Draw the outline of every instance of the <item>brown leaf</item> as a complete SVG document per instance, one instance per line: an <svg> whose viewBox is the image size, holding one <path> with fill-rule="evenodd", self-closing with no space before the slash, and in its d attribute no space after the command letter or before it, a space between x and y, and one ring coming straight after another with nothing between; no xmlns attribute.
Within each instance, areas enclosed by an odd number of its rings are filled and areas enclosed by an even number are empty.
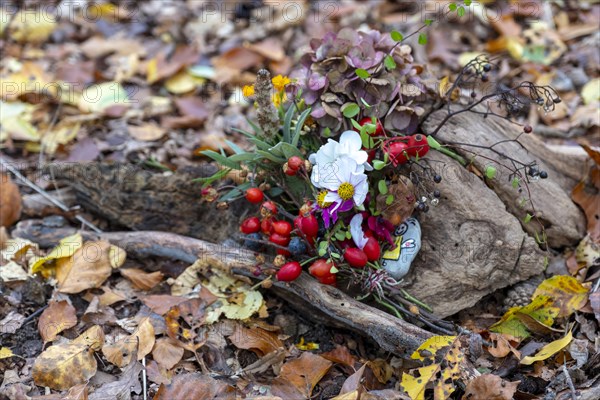
<svg viewBox="0 0 600 400"><path fill-rule="evenodd" d="M222 381L216 380L209 376L198 373L186 374L177 375L169 385L161 384L153 400L193 399L212 400L234 400L236 397L234 388Z"/></svg>
<svg viewBox="0 0 600 400"><path fill-rule="evenodd" d="M94 354L95 349L102 339L98 338L98 327L91 328L72 342L52 346L47 349L39 356L35 360L32 371L32 376L36 385L41 386L47 386L56 390L65 390L77 385L82 384L96 374L97 366Z"/></svg>
<svg viewBox="0 0 600 400"><path fill-rule="evenodd" d="M242 71L259 65L263 61L263 57L252 50L242 47L235 47L211 59L212 64L217 70L222 69L232 69L238 71Z"/></svg>
<svg viewBox="0 0 600 400"><path fill-rule="evenodd" d="M169 338L162 338L156 341L152 354L153 358L163 367L167 370L171 369L180 361L183 356L184 352L183 348L178 346Z"/></svg>
<svg viewBox="0 0 600 400"><path fill-rule="evenodd" d="M595 292L591 294L590 294L589 298L591 307L593 310L596 319L599 324L600 322L600 292Z"/></svg>
<svg viewBox="0 0 600 400"><path fill-rule="evenodd" d="M520 381L510 382L505 381L497 375L489 374L484 374L470 381L466 388L465 394L461 399L478 400L476 399L495 400L512 400Z"/></svg>
<svg viewBox="0 0 600 400"><path fill-rule="evenodd" d="M155 287L159 283L161 282L164 276L161 271L157 271L150 273L148 273L143 270L135 268L128 268L124 269L121 269L119 273L132 282L134 286L142 290L146 290L147 291Z"/></svg>
<svg viewBox="0 0 600 400"><path fill-rule="evenodd" d="M10 178L8 174L0 174L0 226L5 227L9 227L19 220L22 208L22 199L18 187Z"/></svg>
<svg viewBox="0 0 600 400"><path fill-rule="evenodd" d="M154 328L150 321L149 316L141 320L136 330L129 336L123 338L114 344L106 345L101 349L108 361L120 367L130 364L131 358L136 353L139 361L151 352L155 342L155 333Z"/></svg>
<svg viewBox="0 0 600 400"><path fill-rule="evenodd" d="M380 194L376 197L377 209L381 210L383 217L391 222L395 225L398 225L411 215L414 210L415 198L416 200L414 186L410 180L406 177L401 175L398 178L398 183L394 183L388 186L388 193L384 195ZM386 200L389 195L394 196L394 201L389 205L386 204Z"/></svg>
<svg viewBox="0 0 600 400"><path fill-rule="evenodd" d="M345 346L341 346L337 345L335 349L325 353L322 353L321 356L326 359L333 362L351 367L353 369L357 361L355 357L350 353L349 349Z"/></svg>
<svg viewBox="0 0 600 400"><path fill-rule="evenodd" d="M345 380L343 384L339 394L343 394L352 392L359 389L361 386L361 382L366 368L366 364L364 364L354 373Z"/></svg>
<svg viewBox="0 0 600 400"><path fill-rule="evenodd" d="M373 374L380 383L385 384L390 380L393 372L392 368L388 362L383 359L380 358L367 362L368 367L372 370Z"/></svg>
<svg viewBox="0 0 600 400"><path fill-rule="evenodd" d="M275 37L269 37L264 40L260 42L248 45L247 48L262 56L263 56L271 60L281 62L285 57L285 52L282 45L281 41Z"/></svg>
<svg viewBox="0 0 600 400"><path fill-rule="evenodd" d="M489 334L489 341L494 345L487 348L488 352L495 357L502 358L506 356L512 351L519 360L522 354L514 348L510 341L516 339L506 334L495 333L491 332Z"/></svg>
<svg viewBox="0 0 600 400"><path fill-rule="evenodd" d="M503 13L499 18L493 18L489 20L494 29L502 36L507 37L516 37L520 35L522 30L521 26L517 23L515 21L512 15L507 13Z"/></svg>
<svg viewBox="0 0 600 400"><path fill-rule="evenodd" d="M59 333L67 329L74 327L77 323L76 309L65 300L56 302L54 301L49 303L48 307L41 315L39 319L38 326L41 338L45 342L53 341Z"/></svg>
<svg viewBox="0 0 600 400"><path fill-rule="evenodd" d="M87 289L100 287L105 280L110 276L112 269L109 256L110 244L105 241L98 241L96 242L87 242L72 255L71 257L57 260L57 264L56 277L58 281L58 290L63 293L78 293Z"/></svg>
<svg viewBox="0 0 600 400"><path fill-rule="evenodd" d="M141 381L140 383L139 375L143 368L142 364L136 360L135 353L126 368L123 371L119 380L104 384L98 388L89 396L89 400L94 400L131 399L131 392L138 394L142 393Z"/></svg>
<svg viewBox="0 0 600 400"><path fill-rule="evenodd" d="M250 329L245 328L240 324L236 324L234 333L228 337L237 348L255 351L254 352L259 356L263 356L273 351L283 347L283 342L279 339L277 334L257 327Z"/></svg>
<svg viewBox="0 0 600 400"><path fill-rule="evenodd" d="M167 128L173 129L184 128L192 128L202 126L209 115L205 100L204 102L200 97L191 96L184 97L175 99L175 104L181 116L166 116L161 119L161 125Z"/></svg>
<svg viewBox="0 0 600 400"><path fill-rule="evenodd" d="M168 295L148 295L141 299L143 303L147 306L154 312L160 315L166 314L171 308L180 304L188 300L187 298L183 297L174 296Z"/></svg>
<svg viewBox="0 0 600 400"><path fill-rule="evenodd" d="M183 68L193 64L198 60L199 54L198 50L196 48L189 46L179 45L172 55L170 54L170 48L162 52L156 57L148 62L147 69L147 81L151 84L163 79L171 76L178 72Z"/></svg>
<svg viewBox="0 0 600 400"><path fill-rule="evenodd" d="M171 308L168 312L165 318L167 326L167 332L168 336L175 340L183 348L194 352L204 344L207 338L207 332L204 326L206 317L205 312L206 304L203 299L195 298L186 301L178 305Z"/></svg>
<svg viewBox="0 0 600 400"><path fill-rule="evenodd" d="M155 141L160 139L166 134L166 130L162 127L152 122L144 123L140 125L136 126L132 125L128 126L128 132L134 139L142 141Z"/></svg>
<svg viewBox="0 0 600 400"><path fill-rule="evenodd" d="M308 352L303 352L299 358L286 362L282 367L280 376L274 380L273 394L278 395L283 398L287 397L278 393L290 393L288 388L290 385L305 398L310 398L312 391L316 385L328 371L333 364L321 356Z"/></svg>

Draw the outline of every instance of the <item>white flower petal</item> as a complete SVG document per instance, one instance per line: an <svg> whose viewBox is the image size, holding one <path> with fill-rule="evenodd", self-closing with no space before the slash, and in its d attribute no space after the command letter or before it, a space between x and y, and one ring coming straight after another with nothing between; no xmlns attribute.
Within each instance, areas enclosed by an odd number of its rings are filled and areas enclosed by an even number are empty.
<svg viewBox="0 0 600 400"><path fill-rule="evenodd" d="M362 250L368 241L368 238L365 237L362 228L363 217L361 213L359 213L354 216L350 222L350 230L352 238L357 247Z"/></svg>

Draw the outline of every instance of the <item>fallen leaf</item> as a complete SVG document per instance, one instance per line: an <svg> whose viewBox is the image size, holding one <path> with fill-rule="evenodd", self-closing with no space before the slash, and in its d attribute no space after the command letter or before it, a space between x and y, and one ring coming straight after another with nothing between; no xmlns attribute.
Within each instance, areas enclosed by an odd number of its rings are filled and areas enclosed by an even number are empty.
<svg viewBox="0 0 600 400"><path fill-rule="evenodd" d="M103 283L111 274L112 270L109 253L110 249L110 244L105 241L97 241L95 242L87 242L70 257L67 259L63 259L58 263L56 271L56 278L58 282L58 290L63 293L78 293L87 289L100 287Z"/></svg>
<svg viewBox="0 0 600 400"><path fill-rule="evenodd" d="M205 310L206 304L203 299L195 298L179 304L171 308L168 312L165 318L168 336L175 340L181 347L190 351L194 352L204 344L207 338L207 332L204 326L206 321Z"/></svg>
<svg viewBox="0 0 600 400"><path fill-rule="evenodd" d="M162 281L164 275L159 271L148 273L143 270L135 268L128 268L124 269L121 269L120 272L124 277L131 281L136 288L147 291L153 288Z"/></svg>
<svg viewBox="0 0 600 400"><path fill-rule="evenodd" d="M50 253L43 257L33 260L30 264L30 269L32 274L36 273L41 271L49 261L53 261L68 258L74 255L78 249L80 249L83 243L81 235L79 233L63 238L59 243Z"/></svg>
<svg viewBox="0 0 600 400"><path fill-rule="evenodd" d="M586 105L594 103L600 101L600 78L596 78L591 80L585 84L581 90L581 96L583 100Z"/></svg>
<svg viewBox="0 0 600 400"><path fill-rule="evenodd" d="M582 308L588 300L588 295L589 289L581 285L574 277L568 276L557 275L543 281L534 292L533 297L544 295L550 297L553 301L552 306L559 308L559 317L565 317Z"/></svg>
<svg viewBox="0 0 600 400"><path fill-rule="evenodd" d="M155 123L149 122L151 123L144 123L138 126L128 125L128 132L134 139L142 141L155 141L160 139L166 134L166 130Z"/></svg>
<svg viewBox="0 0 600 400"><path fill-rule="evenodd" d="M145 317L140 322L136 330L131 335L124 337L115 343L103 346L102 351L108 361L120 367L130 364L131 358L137 354L137 359L141 360L152 351L155 343L155 331L149 317Z"/></svg>
<svg viewBox="0 0 600 400"><path fill-rule="evenodd" d="M516 315L517 311L523 314L529 315L546 326L551 326L559 312L559 308L553 307L553 302L551 298L547 296L535 296L531 303L523 307L512 307L504 314L500 320L492 325L489 330L493 332L507 334L517 339L524 339L531 336L526 326Z"/></svg>
<svg viewBox="0 0 600 400"><path fill-rule="evenodd" d="M192 128L202 126L209 115L209 112L206 103L202 98L194 96L188 96L175 99L174 102L181 116L169 116L163 117L161 125L171 129L184 128Z"/></svg>
<svg viewBox="0 0 600 400"><path fill-rule="evenodd" d="M0 333L9 334L15 334L21 327L25 321L25 317L21 314L13 310L11 310L0 322Z"/></svg>
<svg viewBox="0 0 600 400"><path fill-rule="evenodd" d="M182 358L185 350L181 347L176 345L170 338L159 338L156 342L152 351L152 355L154 360L167 370L172 369Z"/></svg>
<svg viewBox="0 0 600 400"><path fill-rule="evenodd" d="M380 383L385 384L392 378L393 370L389 363L383 359L379 358L377 359L368 361L366 365L370 368L373 373L375 377Z"/></svg>
<svg viewBox="0 0 600 400"><path fill-rule="evenodd" d="M528 356L523 358L520 362L521 364L530 365L537 361L541 361L545 360L558 352L566 347L571 341L573 339L571 330L567 335L562 338L552 342L546 345L534 356Z"/></svg>
<svg viewBox="0 0 600 400"><path fill-rule="evenodd" d="M260 42L246 45L246 47L250 50L264 57L274 61L282 61L285 57L285 52L281 42L278 38L274 37L269 37L264 40Z"/></svg>
<svg viewBox="0 0 600 400"><path fill-rule="evenodd" d="M59 333L67 329L74 327L77 323L76 309L65 300L50 302L48 306L41 315L38 322L38 328L41 337L44 342L53 341Z"/></svg>
<svg viewBox="0 0 600 400"><path fill-rule="evenodd" d="M239 324L235 325L234 333L228 337L235 346L240 349L252 350L259 356L263 356L271 352L284 347L282 342L276 333L267 331L263 329L256 327L252 329L248 329Z"/></svg>
<svg viewBox="0 0 600 400"><path fill-rule="evenodd" d="M235 388L222 381L214 379L212 377L199 373L183 374L178 375L174 378L172 383L167 385L161 384L153 400L195 399L210 400L232 400L236 399L236 392Z"/></svg>
<svg viewBox="0 0 600 400"><path fill-rule="evenodd" d="M281 374L274 381L274 388L273 394L278 395L277 391L277 387L286 387L291 385L304 398L310 398L313 390L316 385L330 369L333 363L320 356L309 352L303 352L299 358L285 362L281 369Z"/></svg>
<svg viewBox="0 0 600 400"><path fill-rule="evenodd" d="M123 371L120 378L116 381L106 383L95 389L93 393L89 396L89 400L131 400L131 392L138 394L142 392L141 380L140 380L139 375L144 368L142 364L137 361L138 358L134 352L129 363Z"/></svg>
<svg viewBox="0 0 600 400"><path fill-rule="evenodd" d="M577 368L581 368L585 365L588 360L589 356L588 345L588 340L584 339L573 339L568 348L569 353L573 359L575 359L577 363Z"/></svg>
<svg viewBox="0 0 600 400"><path fill-rule="evenodd" d="M194 47L190 46L179 45L171 55L168 49L162 52L156 57L149 61L147 67L147 81L151 84L163 79L171 76L178 72L183 68L192 65L198 60L199 52Z"/></svg>
<svg viewBox="0 0 600 400"><path fill-rule="evenodd" d="M0 226L9 227L19 220L22 208L22 199L18 187L11 179L9 175L2 173L0 176Z"/></svg>
<svg viewBox="0 0 600 400"><path fill-rule="evenodd" d="M82 384L71 387L67 393L61 400L89 400L88 395L88 384L86 383L82 383Z"/></svg>
<svg viewBox="0 0 600 400"><path fill-rule="evenodd" d="M0 266L0 281L7 282L24 281L28 279L27 272L20 265L13 261L9 261L7 264Z"/></svg>
<svg viewBox="0 0 600 400"><path fill-rule="evenodd" d="M195 77L188 72L184 70L179 72L175 75L167 79L164 84L165 88L172 94L183 94L188 93L194 90L197 86L202 85L205 81L204 79Z"/></svg>
<svg viewBox="0 0 600 400"><path fill-rule="evenodd" d="M39 43L45 42L53 32L57 25L57 15L47 14L50 9L43 7L35 7L34 9L19 11L11 20L10 28L11 38L19 42Z"/></svg>
<svg viewBox="0 0 600 400"><path fill-rule="evenodd" d="M470 381L465 389L465 393L462 398L464 400L475 400L479 399L492 400L512 400L520 381L509 382L494 374L483 374Z"/></svg>
<svg viewBox="0 0 600 400"><path fill-rule="evenodd" d="M94 354L96 346L104 338L98 336L98 327L92 327L70 343L63 343L49 347L38 356L33 364L32 375L35 384L39 386L46 386L56 390L65 390L85 382L96 374L97 366L96 360Z"/></svg>
<svg viewBox="0 0 600 400"><path fill-rule="evenodd" d="M350 352L346 346L336 345L335 349L325 353L322 353L321 356L326 359L335 363L344 365L348 366L354 370L357 359Z"/></svg>
<svg viewBox="0 0 600 400"><path fill-rule="evenodd" d="M38 245L26 239L18 238L13 238L5 241L2 251L0 253L1 257L6 260L17 260L21 258L26 256L29 249L37 249Z"/></svg>
<svg viewBox="0 0 600 400"><path fill-rule="evenodd" d="M104 83L92 85L83 90L80 100L78 104L80 110L87 113L102 114L110 108L117 106L127 108L131 105L131 101L122 85L118 82L104 82Z"/></svg>
<svg viewBox="0 0 600 400"><path fill-rule="evenodd" d="M592 307L596 319L599 324L600 322L600 291L596 292L595 292L590 295L590 301L591 309Z"/></svg>
<svg viewBox="0 0 600 400"><path fill-rule="evenodd" d="M366 368L366 364L364 364L355 372L347 378L344 382L340 391L339 395L348 394L353 392L357 392L362 385L361 381L362 381L364 373Z"/></svg>
<svg viewBox="0 0 600 400"><path fill-rule="evenodd" d="M14 354L11 349L4 347L0 347L0 359L2 359L9 358L14 356Z"/></svg>
<svg viewBox="0 0 600 400"><path fill-rule="evenodd" d="M188 300L188 299L184 297L165 295L150 295L148 296L144 296L141 300L145 305L149 307L152 311L160 315L166 314L171 308Z"/></svg>
<svg viewBox="0 0 600 400"><path fill-rule="evenodd" d="M259 65L263 60L262 56L251 50L243 47L235 47L215 57L211 58L211 63L217 70L224 69L231 69L240 72Z"/></svg>
<svg viewBox="0 0 600 400"><path fill-rule="evenodd" d="M575 251L575 257L576 265L574 271L568 271L575 275L582 269L590 268L595 266L600 265L600 241L597 242L593 240L590 234L587 234L581 241L578 245Z"/></svg>

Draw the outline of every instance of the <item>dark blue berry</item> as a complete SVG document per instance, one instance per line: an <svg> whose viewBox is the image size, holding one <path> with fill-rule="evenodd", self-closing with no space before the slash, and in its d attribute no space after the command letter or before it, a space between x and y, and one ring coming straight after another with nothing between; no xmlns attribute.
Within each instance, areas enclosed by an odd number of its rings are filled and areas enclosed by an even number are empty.
<svg viewBox="0 0 600 400"><path fill-rule="evenodd" d="M249 249L253 251L260 251L263 245L257 241L262 239L260 233L252 233L245 236L249 239L244 240L244 246Z"/></svg>
<svg viewBox="0 0 600 400"><path fill-rule="evenodd" d="M539 176L542 179L547 179L548 177L548 173L545 171L540 171Z"/></svg>
<svg viewBox="0 0 600 400"><path fill-rule="evenodd" d="M290 241L289 245L288 246L288 250L292 255L297 256L306 253L307 249L307 247L304 241L304 240L299 237L293 237Z"/></svg>

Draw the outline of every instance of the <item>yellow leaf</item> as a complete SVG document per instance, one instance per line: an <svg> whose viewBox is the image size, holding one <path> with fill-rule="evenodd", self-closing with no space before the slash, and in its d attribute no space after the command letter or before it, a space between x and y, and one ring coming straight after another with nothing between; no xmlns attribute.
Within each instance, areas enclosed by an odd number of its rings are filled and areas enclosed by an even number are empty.
<svg viewBox="0 0 600 400"><path fill-rule="evenodd" d="M158 80L158 62L157 58L152 58L147 64L147 81L150 85Z"/></svg>
<svg viewBox="0 0 600 400"><path fill-rule="evenodd" d="M449 346L456 338L456 336L433 336L420 345L418 349L410 357L417 360L423 360L428 357L432 354L437 352L441 348ZM422 354L425 350L429 355Z"/></svg>
<svg viewBox="0 0 600 400"><path fill-rule="evenodd" d="M581 91L581 96L585 104L592 104L593 102L600 101L600 78L596 78L586 83L583 87Z"/></svg>
<svg viewBox="0 0 600 400"><path fill-rule="evenodd" d="M3 359L7 358L15 356L11 349L4 347L0 347L0 359Z"/></svg>
<svg viewBox="0 0 600 400"><path fill-rule="evenodd" d="M410 396L412 400L424 400L424 393L427 385L430 381L435 372L438 370L439 364L434 364L429 366L423 367L418 369L420 376L417 378L411 375L404 373L402 377L402 381L401 385L405 392Z"/></svg>
<svg viewBox="0 0 600 400"><path fill-rule="evenodd" d="M78 105L81 111L92 113L101 114L110 107L115 106L130 107L130 102L127 93L121 84L117 82L104 82L106 83L97 84L90 86L83 91Z"/></svg>
<svg viewBox="0 0 600 400"><path fill-rule="evenodd" d="M46 41L55 28L57 24L56 22L57 16L48 12L50 8L42 7L36 7L35 10L24 10L16 14L9 28L12 34L12 38L20 42L29 42L40 43Z"/></svg>
<svg viewBox="0 0 600 400"><path fill-rule="evenodd" d="M32 105L20 102L5 102L0 99L0 108L2 111L0 114L0 136L2 137L1 141L5 140L9 137L14 140L35 141L40 140L40 135L37 129L31 124L32 114L36 107Z"/></svg>
<svg viewBox="0 0 600 400"><path fill-rule="evenodd" d="M19 258L25 255L30 248L37 249L38 245L26 239L18 238L13 238L5 242L3 250L0 253L1 257L6 260L14 260Z"/></svg>
<svg viewBox="0 0 600 400"><path fill-rule="evenodd" d="M572 338L572 333L570 330L566 336L550 343L541 348L539 352L534 356L528 356L523 358L520 362L521 364L530 365L537 361L541 361L545 360L558 352L563 349L571 342Z"/></svg>
<svg viewBox="0 0 600 400"><path fill-rule="evenodd" d="M155 123L150 122L148 123L144 123L138 126L128 126L128 132L134 139L142 141L155 141L161 139L166 133L166 129L162 127Z"/></svg>
<svg viewBox="0 0 600 400"><path fill-rule="evenodd" d="M56 278L58 282L58 290L63 293L79 293L87 289L100 287L103 283L112 273L112 268L110 262L110 244L105 241L98 241L94 242L87 242L81 247L69 258L63 258L57 261L56 272Z"/></svg>
<svg viewBox="0 0 600 400"><path fill-rule="evenodd" d="M126 251L119 247L111 244L109 252L109 256L110 264L113 269L117 269L121 267L124 263L126 259Z"/></svg>
<svg viewBox="0 0 600 400"><path fill-rule="evenodd" d="M47 256L40 258L34 261L30 266L31 274L36 273L42 270L44 266L48 261L71 257L83 244L83 240L80 234L78 233L64 238L60 241L58 246L53 249Z"/></svg>
<svg viewBox="0 0 600 400"><path fill-rule="evenodd" d="M177 94L182 94L187 93L195 89L199 85L205 82L205 80L201 78L197 78L191 75L186 71L184 70L171 77L165 81L165 87L170 93Z"/></svg>
<svg viewBox="0 0 600 400"><path fill-rule="evenodd" d="M358 390L353 390L353 391L338 395L330 400L357 400L358 398Z"/></svg>
<svg viewBox="0 0 600 400"><path fill-rule="evenodd" d="M542 324L550 327L553 323L555 317L559 314L559 309L552 306L553 302L550 297L541 295L534 298L531 303L523 307L513 307L506 312L501 319L490 327L490 331L509 335L519 339L524 339L530 336L527 326L518 318L517 313L525 314L530 316Z"/></svg>
<svg viewBox="0 0 600 400"><path fill-rule="evenodd" d="M571 276L556 275L542 282L534 292L533 297L542 295L550 297L553 301L553 306L559 308L559 317L565 317L570 315L575 311L580 309L584 306L588 299L588 295L589 289L584 286Z"/></svg>
<svg viewBox="0 0 600 400"><path fill-rule="evenodd" d="M57 126L43 136L41 141L43 148L47 154L54 154L59 145L66 145L76 137L80 129L81 125L80 123L59 123Z"/></svg>

